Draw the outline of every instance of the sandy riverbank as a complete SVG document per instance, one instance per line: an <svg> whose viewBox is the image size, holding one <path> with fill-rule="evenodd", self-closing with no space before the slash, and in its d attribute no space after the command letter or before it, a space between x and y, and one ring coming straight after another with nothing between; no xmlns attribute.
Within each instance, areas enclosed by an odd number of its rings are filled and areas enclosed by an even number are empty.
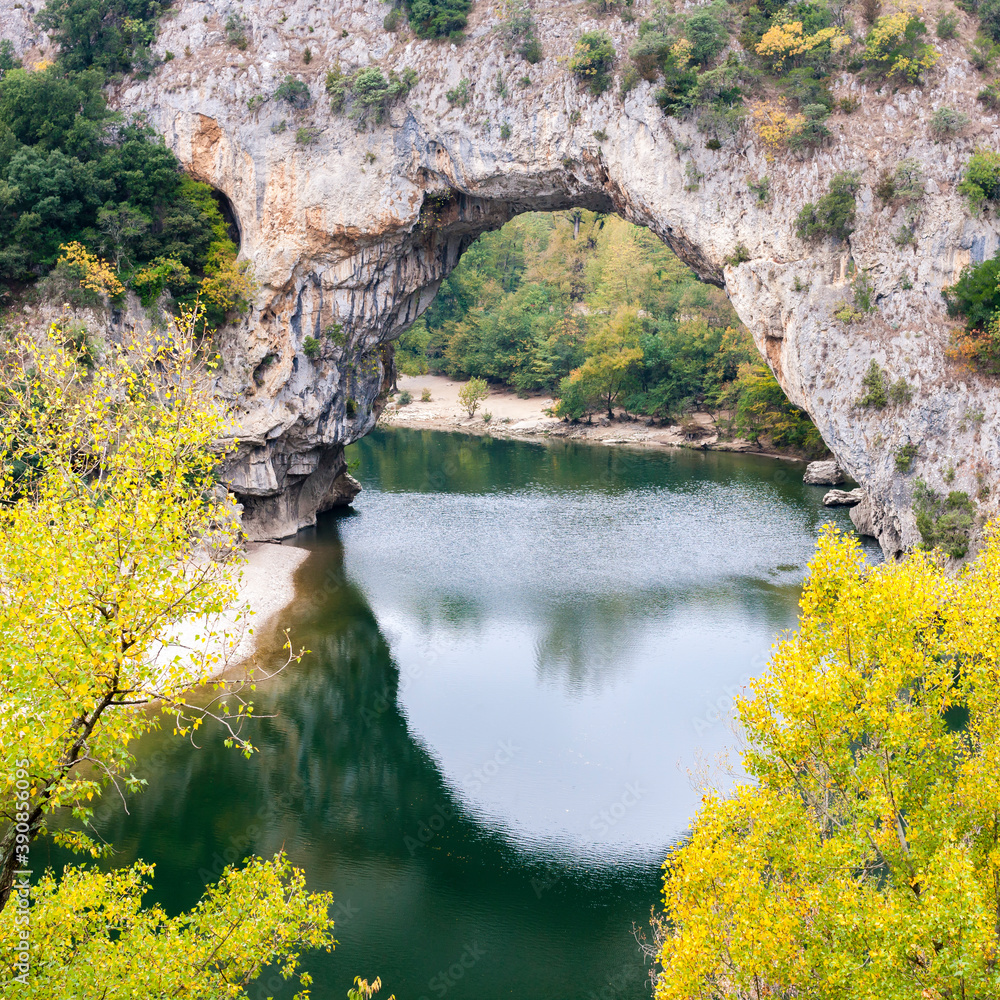
<svg viewBox="0 0 1000 1000"><path fill-rule="evenodd" d="M667 448L685 447L761 454L793 461L801 460L794 456L771 453L744 439L723 439L710 413L692 413L683 425L649 426L644 419L609 421L606 416L594 416L592 423L569 424L546 413L556 404L552 397L534 396L520 399L513 391L491 387L489 396L471 419L457 397L464 382L435 375L409 376L399 375L397 384L399 391L409 391L413 402L403 406L398 405L398 394L387 407L380 421L388 426L454 431L527 441L569 440L602 445L626 445L638 447ZM430 401L420 400L425 389L430 392ZM490 413L489 422L482 418Z"/></svg>
<svg viewBox="0 0 1000 1000"><path fill-rule="evenodd" d="M197 675L207 673L212 678L220 676L252 659L260 647L273 633L275 626L281 627L280 615L295 599L294 579L297 570L311 553L306 549L271 543L248 543L246 562L232 570L233 574L241 572L238 598L226 613L208 618L186 619L174 630L169 643L155 659L165 663L177 655L188 658L195 654L200 658L215 655L218 663L205 672L192 666L190 676L193 683Z"/></svg>
<svg viewBox="0 0 1000 1000"><path fill-rule="evenodd" d="M271 543L249 543L247 547L247 561L243 568L243 576L240 589L240 601L254 613L249 621L254 633L243 635L231 657L232 664L238 664L252 657L257 650L259 642L266 639L268 631L275 626L284 624L278 620L280 615L295 599L294 577L298 569L311 554L307 549Z"/></svg>

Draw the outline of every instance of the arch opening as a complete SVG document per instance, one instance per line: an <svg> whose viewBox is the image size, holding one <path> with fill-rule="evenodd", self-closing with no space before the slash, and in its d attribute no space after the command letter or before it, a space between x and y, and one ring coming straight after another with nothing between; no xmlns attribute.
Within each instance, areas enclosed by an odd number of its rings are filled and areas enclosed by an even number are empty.
<svg viewBox="0 0 1000 1000"><path fill-rule="evenodd" d="M236 246L238 252L242 241L242 232L237 212L231 200L223 191L212 186L212 195L225 222L229 238Z"/></svg>
<svg viewBox="0 0 1000 1000"><path fill-rule="evenodd" d="M396 352L397 388L408 395L435 393L426 378L452 380L485 379L492 389L537 401L537 417L549 414L576 428L601 424L645 426L666 442L772 451L808 459L828 456L826 445L808 415L788 400L718 283L703 281L657 234L622 217L607 196L576 201L558 196L534 200L527 212L519 212L499 226L484 232L485 212L473 220L457 200L426 204L421 219L459 240L453 263L445 259L435 297L400 335ZM419 420L419 408L406 411L407 396L397 397L394 418L404 422ZM479 233L458 231L462 223L478 222Z"/></svg>

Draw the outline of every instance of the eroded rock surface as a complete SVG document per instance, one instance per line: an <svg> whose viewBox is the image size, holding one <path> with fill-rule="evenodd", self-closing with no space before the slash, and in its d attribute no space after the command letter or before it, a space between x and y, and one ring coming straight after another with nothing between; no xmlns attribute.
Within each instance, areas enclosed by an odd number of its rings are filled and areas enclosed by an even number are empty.
<svg viewBox="0 0 1000 1000"><path fill-rule="evenodd" d="M829 507L842 507L840 506L853 507L865 501L864 491L859 488L848 491L837 489L830 490L824 496L822 501L824 506Z"/></svg>
<svg viewBox="0 0 1000 1000"><path fill-rule="evenodd" d="M309 522L339 491L343 446L373 429L392 369L392 342L432 300L439 283L478 234L524 211L580 207L617 213L656 232L706 280L722 284L790 398L809 412L842 467L865 488L871 525L889 553L919 541L910 507L913 478L919 474L935 489L965 489L990 516L1000 475L1000 394L993 382L964 369L947 356L952 333L939 294L966 263L992 255L999 243L996 217L972 218L954 189L975 145L995 146L997 118L973 102L982 81L965 59L963 39L941 43L943 58L924 88L872 87L845 75L833 89L861 100L858 111L829 120L835 141L812 156L777 155L771 163L748 125L719 151L709 150L694 123L665 119L645 81L622 99L616 89L594 99L565 69L574 41L584 29L607 28L624 55L638 28L589 15L584 4L540 2L533 5L545 59L533 66L505 53L495 30L498 14L491 4L477 3L462 47L386 32L381 23L389 7L375 0L217 3L177 0L156 42L157 53L175 55L144 82L125 82L113 97L124 109L144 109L191 173L227 194L262 288L250 316L226 337L224 391L233 402L242 445L229 479L248 509L248 527L255 538L276 537ZM324 93L324 74L337 63L346 71L376 63L387 72L415 68L420 82L383 124L360 132L349 116L332 113ZM833 173L859 170L858 223L848 245L802 243L794 234L794 219L804 202L822 197ZM881 171L910 156L920 161L928 179L912 246L895 244L904 210L882 205L872 192ZM878 410L857 407L862 378L872 360L913 387L912 401ZM852 323L833 316L850 295L851 268L868 270L878 313ZM936 142L927 127L934 108L944 104L970 115L974 124L961 139ZM272 97L287 73L309 85L313 101L302 111ZM226 44L224 22L234 10L247 20L250 43L244 52ZM16 44L41 56L38 39L18 4ZM910 473L897 470L894 455L907 442L919 448ZM450 104L445 94L467 79L469 104ZM748 184L769 177L771 198L763 205ZM303 348L307 336L321 341L320 357L310 360Z"/></svg>
<svg viewBox="0 0 1000 1000"><path fill-rule="evenodd" d="M816 461L808 463L803 479L806 484L820 485L838 485L844 482L845 478L844 472L836 461Z"/></svg>

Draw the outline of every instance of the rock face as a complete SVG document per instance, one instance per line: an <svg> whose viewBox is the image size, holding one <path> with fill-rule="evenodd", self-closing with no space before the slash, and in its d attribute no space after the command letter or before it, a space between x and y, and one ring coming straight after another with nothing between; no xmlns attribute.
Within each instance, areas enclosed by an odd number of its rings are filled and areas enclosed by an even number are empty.
<svg viewBox="0 0 1000 1000"><path fill-rule="evenodd" d="M621 98L617 87L595 99L565 69L575 41L584 30L607 29L623 55L636 36L636 25L590 15L585 5L539 0L533 6L545 59L535 66L503 52L494 4L476 3L463 45L422 41L382 28L386 5L372 0L219 3L215 0L175 0L154 47L159 56L174 53L147 81L121 83L113 97L123 109L143 110L192 173L227 196L262 289L248 318L225 337L223 391L232 401L241 451L229 474L257 539L293 532L338 495L343 446L374 427L392 371L392 342L431 301L440 282L477 235L526 210L590 209L617 213L656 232L705 280L722 285L790 398L809 412L840 465L867 491L875 529L888 553L919 540L910 506L914 478L979 497L983 517L997 510L991 494L1000 479L1000 396L993 382L966 370L948 356L951 333L939 293L967 263L992 255L1000 242L996 217L971 218L955 187L975 146L996 146L997 118L973 100L983 83L963 55L973 22L963 14L962 39L941 43L942 59L922 89L864 85L851 75L834 81L835 94L860 100L858 111L830 118L833 142L812 155L768 154L748 124L719 150L710 149L694 122L664 118L646 81ZM351 116L332 112L324 93L325 73L336 64L346 71L376 63L384 72L416 69L420 83L381 123L361 130ZM858 220L848 245L802 243L793 232L802 203L822 197L835 171L859 171ZM911 243L896 245L905 209L881 202L872 191L880 175L906 157L921 162L927 181ZM874 409L857 407L863 376L872 361L913 388L911 402ZM850 298L852 269L867 271L878 311L849 323L833 315ZM939 142L929 132L930 115L943 104L968 114L973 122L963 137ZM23 6L0 0L20 51L43 56ZM287 73L308 84L312 100L301 110L272 96ZM227 44L223 24L234 10L246 20L250 43L244 52ZM898 472L893 455L907 442L919 448L910 473ZM763 204L748 184L767 176L771 198ZM446 95L465 79L470 100L451 103ZM321 341L319 357L306 357L305 337Z"/></svg>
<svg viewBox="0 0 1000 1000"><path fill-rule="evenodd" d="M844 472L838 465L836 461L816 461L808 463L803 479L806 484L820 485L838 485L845 480Z"/></svg>
<svg viewBox="0 0 1000 1000"><path fill-rule="evenodd" d="M853 507L865 501L864 491L860 488L849 491L835 489L827 492L823 498L823 505L827 507L835 507L842 506Z"/></svg>

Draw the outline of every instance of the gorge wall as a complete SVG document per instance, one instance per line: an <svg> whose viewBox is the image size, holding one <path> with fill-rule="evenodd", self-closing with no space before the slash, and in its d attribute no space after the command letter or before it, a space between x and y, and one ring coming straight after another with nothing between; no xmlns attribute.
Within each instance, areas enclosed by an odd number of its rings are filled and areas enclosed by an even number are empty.
<svg viewBox="0 0 1000 1000"><path fill-rule="evenodd" d="M250 537L279 537L313 521L316 512L346 496L342 447L372 429L385 397L394 340L431 301L440 282L477 235L524 211L580 207L616 213L659 234L703 279L722 285L789 397L807 410L840 463L867 491L873 527L889 554L920 541L910 504L916 475L938 490L964 490L978 501L981 521L996 514L1000 470L1000 390L947 355L954 325L945 314L940 292L967 263L992 255L1000 243L995 215L973 218L955 187L975 146L997 147L997 116L974 103L982 81L964 57L973 22L964 15L960 39L939 44L943 57L922 88L875 87L847 74L835 81L834 92L861 101L855 113L831 117L832 143L811 154L778 153L770 160L749 125L715 151L692 123L663 116L646 81L621 98L617 87L597 98L581 88L566 66L580 32L604 27L624 55L638 29L615 18L596 18L583 3L539 1L532 5L545 58L535 66L506 54L494 29L500 13L482 0L474 5L463 45L417 40L406 29L390 34L381 24L390 7L376 0L309 2L177 0L162 22L155 51L168 59L148 80L121 83L111 98L123 109L143 109L190 172L227 195L241 231L241 255L252 261L262 290L245 322L225 334L222 390L233 403L240 445L228 478L243 502ZM383 124L359 131L350 117L332 112L323 87L326 71L338 63L346 71L376 63L385 72L414 68L420 81ZM823 195L833 174L846 168L861 173L857 224L848 244L804 243L793 233L800 206ZM927 180L912 246L894 243L904 210L883 205L872 193L879 174L906 157L921 161ZM879 409L857 407L862 379L872 360L913 387L912 401ZM44 57L46 41L31 24L31 8L2 0L8 34L27 59ZM851 267L869 272L878 311L848 324L833 314L851 295ZM973 123L960 138L936 142L929 129L930 115L943 104L968 114ZM272 95L288 73L308 85L312 101L300 110ZM227 43L224 22L235 11L247 24L248 47L243 51ZM897 471L894 453L908 442L918 449L910 474ZM470 83L468 105L454 106L445 95L464 79ZM748 184L770 178L771 200L763 205ZM741 244L749 258L733 267L725 262ZM307 336L320 342L320 356L306 356Z"/></svg>

